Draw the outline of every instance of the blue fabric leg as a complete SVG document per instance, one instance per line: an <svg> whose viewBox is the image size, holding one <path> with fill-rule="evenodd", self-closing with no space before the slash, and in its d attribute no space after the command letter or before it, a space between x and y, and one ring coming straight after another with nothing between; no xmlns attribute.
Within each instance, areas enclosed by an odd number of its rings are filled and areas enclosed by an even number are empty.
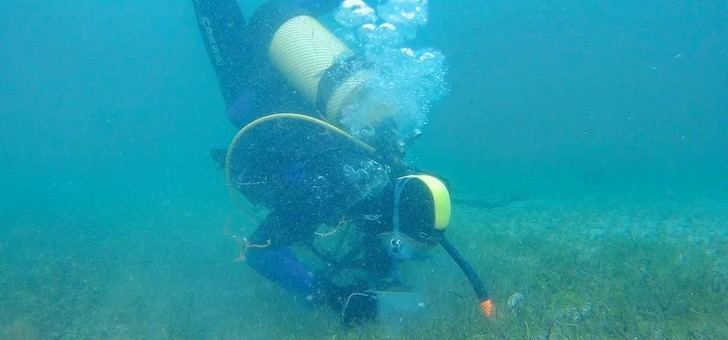
<svg viewBox="0 0 728 340"><path fill-rule="evenodd" d="M295 255L290 247L272 247L268 248L250 248L247 255L247 262L257 273L270 280L278 284L285 289L305 298L308 298L315 293L314 282L314 275L306 267Z"/></svg>

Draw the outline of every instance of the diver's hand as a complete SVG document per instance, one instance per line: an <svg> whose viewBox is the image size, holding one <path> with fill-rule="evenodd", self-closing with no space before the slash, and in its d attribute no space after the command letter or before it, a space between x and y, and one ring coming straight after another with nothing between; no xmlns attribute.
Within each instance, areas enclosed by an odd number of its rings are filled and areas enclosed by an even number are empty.
<svg viewBox="0 0 728 340"><path fill-rule="evenodd" d="M341 315L343 323L350 326L360 324L367 321L373 321L376 317L378 310L378 305L376 293L368 291L362 292L354 292L347 297L343 305Z"/></svg>
<svg viewBox="0 0 728 340"><path fill-rule="evenodd" d="M324 275L315 275L320 278L317 281L315 291L317 292L312 296L311 303L324 305L341 315L343 323L350 325L359 324L365 321L372 320L376 315L376 295L367 291L368 287L367 283L363 281L357 281L353 283L345 285L338 285L332 282L328 276Z"/></svg>

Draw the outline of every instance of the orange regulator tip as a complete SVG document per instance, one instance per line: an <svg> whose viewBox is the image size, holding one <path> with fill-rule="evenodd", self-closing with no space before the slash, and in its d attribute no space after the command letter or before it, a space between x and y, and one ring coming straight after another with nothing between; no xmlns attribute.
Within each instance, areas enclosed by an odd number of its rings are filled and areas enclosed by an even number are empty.
<svg viewBox="0 0 728 340"><path fill-rule="evenodd" d="M480 307L482 312L485 317L492 317L494 312L495 307L491 300L489 299L485 299L487 300L483 300L480 304Z"/></svg>

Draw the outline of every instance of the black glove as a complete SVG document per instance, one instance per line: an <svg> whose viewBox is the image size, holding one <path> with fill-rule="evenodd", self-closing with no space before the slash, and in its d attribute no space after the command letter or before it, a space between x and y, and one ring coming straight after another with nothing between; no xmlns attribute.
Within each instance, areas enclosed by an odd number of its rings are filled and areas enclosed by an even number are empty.
<svg viewBox="0 0 728 340"><path fill-rule="evenodd" d="M346 299L343 305L341 314L343 323L349 326L357 325L367 321L373 321L377 315L378 309L377 295L372 292L366 291L364 292L358 292L350 294Z"/></svg>
<svg viewBox="0 0 728 340"><path fill-rule="evenodd" d="M341 315L343 323L347 325L351 325L360 324L365 321L372 320L376 315L377 310L376 306L376 294L367 292L368 286L366 282L359 280L347 285L339 285L332 283L330 279L325 275L316 275L322 278L317 283L316 295L313 299L313 303L325 305Z"/></svg>

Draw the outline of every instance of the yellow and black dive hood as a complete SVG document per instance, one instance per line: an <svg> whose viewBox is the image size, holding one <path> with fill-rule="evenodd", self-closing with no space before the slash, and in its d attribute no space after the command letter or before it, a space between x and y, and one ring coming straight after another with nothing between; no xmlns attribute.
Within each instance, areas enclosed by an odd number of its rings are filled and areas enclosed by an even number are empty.
<svg viewBox="0 0 728 340"><path fill-rule="evenodd" d="M424 174L402 176L395 181L394 189L392 223L394 233L402 232L406 234L424 248L430 248L438 244L450 221L451 207L450 196L446 186L441 180L433 176Z"/></svg>

